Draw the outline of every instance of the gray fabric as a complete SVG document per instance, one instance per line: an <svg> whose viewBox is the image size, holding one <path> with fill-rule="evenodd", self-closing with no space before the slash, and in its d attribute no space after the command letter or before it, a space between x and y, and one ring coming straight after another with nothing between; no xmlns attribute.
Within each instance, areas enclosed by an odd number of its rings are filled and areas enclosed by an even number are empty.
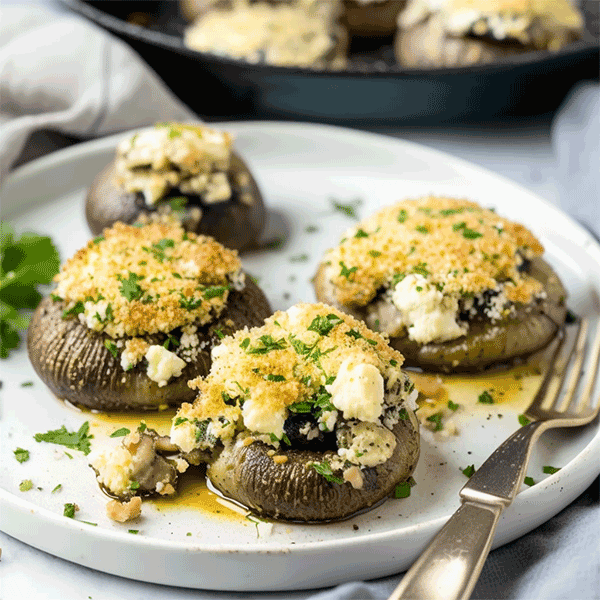
<svg viewBox="0 0 600 600"><path fill-rule="evenodd" d="M83 138L92 137L161 120L194 118L193 113L178 101L128 47L51 1L19 3L2 0L0 7L0 164L4 174L12 167ZM600 521L599 480L581 496L552 520L520 539L491 553L472 597L478 600L504 599L589 600L600 599ZM0 542L5 551L2 557L3 583L0 595L5 599L77 598L110 599L124 598L165 599L199 598L207 600L350 600L385 599L400 580L400 575L370 582L349 582L331 589L278 593L223 593L183 590L121 579L62 561L29 547L1 533ZM544 147L534 145L528 166L502 157L492 168L510 177L516 168L529 168L559 193L560 206L600 234L600 95L596 84L586 84L575 90L552 121L553 158ZM511 148L522 142L521 138L489 130L485 137L478 133L483 155L493 162L494 157L511 156ZM428 138L428 144L471 158L448 132L439 132ZM500 139L508 148L506 155L495 153ZM542 171L536 154L546 154ZM389 133L421 141L417 135Z"/></svg>

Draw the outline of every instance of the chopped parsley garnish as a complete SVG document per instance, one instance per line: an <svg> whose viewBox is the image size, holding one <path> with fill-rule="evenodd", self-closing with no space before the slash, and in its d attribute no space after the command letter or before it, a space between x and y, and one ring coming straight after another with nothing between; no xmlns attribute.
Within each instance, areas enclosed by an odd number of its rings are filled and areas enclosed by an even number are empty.
<svg viewBox="0 0 600 600"><path fill-rule="evenodd" d="M32 381L25 381L20 384L21 387L32 387L34 384L34 382Z"/></svg>
<svg viewBox="0 0 600 600"><path fill-rule="evenodd" d="M411 272L415 274L419 274L423 276L423 277L427 277L430 274L427 268L427 263L419 263L419 264L412 267Z"/></svg>
<svg viewBox="0 0 600 600"><path fill-rule="evenodd" d="M185 210L188 200L186 197L180 196L182 197L175 197L168 200L167 202L172 212L182 212Z"/></svg>
<svg viewBox="0 0 600 600"><path fill-rule="evenodd" d="M408 214L406 210L405 209L401 209L398 214L397 220L399 221L397 222L403 223L407 220L408 216Z"/></svg>
<svg viewBox="0 0 600 600"><path fill-rule="evenodd" d="M142 296L144 292L137 282L143 279L144 277L132 272L129 272L129 277L125 280L122 276L118 276L121 283L120 292L122 296L126 298L127 301L139 300Z"/></svg>
<svg viewBox="0 0 600 600"><path fill-rule="evenodd" d="M548 474L553 474L561 470L558 468L550 466L543 466L543 473Z"/></svg>
<svg viewBox="0 0 600 600"><path fill-rule="evenodd" d="M305 253L301 254L290 257L290 262L305 262L309 260L309 255Z"/></svg>
<svg viewBox="0 0 600 600"><path fill-rule="evenodd" d="M70 518L74 518L75 514L75 513L78 509L77 505L73 503L65 503L64 506L63 512L63 516Z"/></svg>
<svg viewBox="0 0 600 600"><path fill-rule="evenodd" d="M442 418L443 416L441 412L438 412L427 417L426 420L435 424L434 425L433 431L439 431L443 429Z"/></svg>
<svg viewBox="0 0 600 600"><path fill-rule="evenodd" d="M411 489L416 483L411 476L407 481L397 484L394 490L394 498L398 499L410 497Z"/></svg>
<svg viewBox="0 0 600 600"><path fill-rule="evenodd" d="M217 297L222 297L226 291L230 289L230 285L223 285L221 286L213 286L205 288L203 292L204 298L211 299Z"/></svg>
<svg viewBox="0 0 600 600"><path fill-rule="evenodd" d="M330 201L334 210L338 211L353 219L358 219L357 208L362 204L362 200L358 198L347 203L341 203L331 197Z"/></svg>
<svg viewBox="0 0 600 600"><path fill-rule="evenodd" d="M11 226L4 221L0 222L0 358L7 358L11 350L15 349L20 345L21 337L19 331L27 328L29 321L28 315L22 313L36 308L42 297L36 288L41 284L50 284L59 270L60 262L58 253L50 238L32 233L25 233L17 240Z"/></svg>
<svg viewBox="0 0 600 600"><path fill-rule="evenodd" d="M320 463L313 463L310 465L316 472L324 477L327 481L341 485L345 482L343 479L334 475L330 465L327 461L324 461Z"/></svg>
<svg viewBox="0 0 600 600"><path fill-rule="evenodd" d="M453 231L461 231L462 235L465 239L475 239L483 236L483 234L468 228L466 222L463 221L452 225Z"/></svg>
<svg viewBox="0 0 600 600"><path fill-rule="evenodd" d="M325 316L321 315L315 317L308 328L309 331L313 331L317 333L322 336L328 335L331 330L336 325L342 322L342 319L336 315L332 313Z"/></svg>
<svg viewBox="0 0 600 600"><path fill-rule="evenodd" d="M118 348L115 343L108 339L105 339L104 344L105 347L107 348L114 358L117 358L119 353Z"/></svg>
<svg viewBox="0 0 600 600"><path fill-rule="evenodd" d="M137 429L138 432L144 432L147 428L147 426L145 422L141 421Z"/></svg>
<svg viewBox="0 0 600 600"><path fill-rule="evenodd" d="M239 345L245 349L247 354L252 354L263 355L275 350L281 350L286 348L286 343L284 339L275 340L269 333L260 337L257 345L253 347L249 346L250 338L246 338L242 343L245 346ZM245 343L247 339L248 343Z"/></svg>
<svg viewBox="0 0 600 600"><path fill-rule="evenodd" d="M29 460L30 456L29 451L25 449L19 447L13 451L14 455L16 459L19 463L23 463Z"/></svg>
<svg viewBox="0 0 600 600"><path fill-rule="evenodd" d="M55 493L61 490L62 488L62 484L58 483L55 487L51 492L51 493Z"/></svg>
<svg viewBox="0 0 600 600"><path fill-rule="evenodd" d="M525 426L529 424L531 422L529 418L522 414L518 416L518 421L521 426Z"/></svg>
<svg viewBox="0 0 600 600"><path fill-rule="evenodd" d="M225 336L221 329L218 329L214 330L214 332L219 338L219 339L223 339Z"/></svg>
<svg viewBox="0 0 600 600"><path fill-rule="evenodd" d="M265 242L261 247L267 250L276 250L280 248L284 245L284 239L280 237L277 237Z"/></svg>
<svg viewBox="0 0 600 600"><path fill-rule="evenodd" d="M175 336L170 333L167 333L167 338L163 344L163 347L168 350L169 349L169 345L173 346L174 348L180 346L180 340L178 340Z"/></svg>
<svg viewBox="0 0 600 600"><path fill-rule="evenodd" d="M443 209L439 211L439 214L444 217L462 213L465 210L462 208L459 208L455 209Z"/></svg>
<svg viewBox="0 0 600 600"><path fill-rule="evenodd" d="M459 407L460 405L456 403L455 404L452 400L448 400L447 407L452 411L456 411Z"/></svg>
<svg viewBox="0 0 600 600"><path fill-rule="evenodd" d="M85 309L83 301L78 301L74 306L69 309L63 311L62 316L63 319L76 316L84 312Z"/></svg>
<svg viewBox="0 0 600 600"><path fill-rule="evenodd" d="M382 253L380 251L374 250L370 250L369 249L368 254L374 258L380 257Z"/></svg>
<svg viewBox="0 0 600 600"><path fill-rule="evenodd" d="M90 440L94 436L88 435L89 427L89 422L85 421L77 432L69 432L64 425L59 429L49 431L45 433L40 433L33 435L36 442L46 442L61 445L81 451L87 456L90 452L91 447Z"/></svg>
<svg viewBox="0 0 600 600"><path fill-rule="evenodd" d="M355 234L354 237L357 238L364 238L369 237L369 234L361 228L359 228Z"/></svg>
<svg viewBox="0 0 600 600"><path fill-rule="evenodd" d="M33 488L33 484L31 480L27 479L22 481L19 486L19 491L24 492L31 490Z"/></svg>
<svg viewBox="0 0 600 600"><path fill-rule="evenodd" d="M123 428L118 429L112 433L110 435L111 438L123 437L129 434L130 430L125 427L121 427Z"/></svg>
<svg viewBox="0 0 600 600"><path fill-rule="evenodd" d="M135 529L128 529L128 533L136 535L139 533L139 530Z"/></svg>
<svg viewBox="0 0 600 600"><path fill-rule="evenodd" d="M488 391L483 391L478 397L478 401L479 403L488 404L494 404L494 399L490 394Z"/></svg>
<svg viewBox="0 0 600 600"><path fill-rule="evenodd" d="M182 132L175 128L169 123L158 123L154 126L157 128L161 128L159 127L165 128L168 130L168 134L167 134L169 139L173 139L181 136Z"/></svg>
<svg viewBox="0 0 600 600"><path fill-rule="evenodd" d="M300 401L295 403L288 406L288 408L291 412L298 413L310 413L313 407L313 403L306 401Z"/></svg>
<svg viewBox="0 0 600 600"><path fill-rule="evenodd" d="M185 422L189 422L189 419L184 417L177 417L174 422L174 425L175 427L180 425Z"/></svg>
<svg viewBox="0 0 600 600"><path fill-rule="evenodd" d="M132 490L136 490L140 488L140 483L136 481L132 481L129 486L130 489Z"/></svg>
<svg viewBox="0 0 600 600"><path fill-rule="evenodd" d="M528 476L527 475L524 479L524 483L529 486L531 486L535 485L535 482L532 477Z"/></svg>
<svg viewBox="0 0 600 600"><path fill-rule="evenodd" d="M182 292L180 295L180 307L191 311L197 308L202 305L203 299L201 298L198 299L193 297L187 298Z"/></svg>
<svg viewBox="0 0 600 600"><path fill-rule="evenodd" d="M224 391L221 391L221 396L224 403L225 404L229 406L235 406L236 404L236 399L231 397L231 396ZM184 417L180 422L179 418L180 419L179 417L178 419L176 419L175 425L177 425L184 421L188 421Z"/></svg>
<svg viewBox="0 0 600 600"><path fill-rule="evenodd" d="M414 229L420 233L424 234L428 234L429 233L429 229L425 226L418 226Z"/></svg>
<svg viewBox="0 0 600 600"><path fill-rule="evenodd" d="M310 224L305 227L305 232L308 233L315 233L319 231L319 227L315 225Z"/></svg>
<svg viewBox="0 0 600 600"><path fill-rule="evenodd" d="M275 382L279 382L286 381L286 379L283 375L267 374L266 376L266 380L268 381Z"/></svg>
<svg viewBox="0 0 600 600"><path fill-rule="evenodd" d="M358 267L356 266L349 268L345 265L343 261L338 262L340 263L341 269L340 276L344 277L349 280L351 274L352 274L358 270Z"/></svg>
<svg viewBox="0 0 600 600"><path fill-rule="evenodd" d="M476 471L474 465L470 465L463 469L462 472L466 477L470 478L475 472Z"/></svg>

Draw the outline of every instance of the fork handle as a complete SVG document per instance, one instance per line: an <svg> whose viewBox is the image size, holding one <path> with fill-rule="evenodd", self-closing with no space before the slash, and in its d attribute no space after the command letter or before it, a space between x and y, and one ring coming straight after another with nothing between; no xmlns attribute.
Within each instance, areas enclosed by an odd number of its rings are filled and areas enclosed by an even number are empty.
<svg viewBox="0 0 600 600"><path fill-rule="evenodd" d="M503 509L502 505L486 505L471 501L465 501L448 521L433 541L405 575L400 584L388 599L397 600L404 598L414 600L468 600L489 552L498 520Z"/></svg>
<svg viewBox="0 0 600 600"><path fill-rule="evenodd" d="M460 492L462 504L405 575L388 600L468 600L489 552L498 520L504 508L510 504L516 495L524 477L533 444L539 435L551 424L547 421L537 421L521 428L500 445L471 478Z"/></svg>

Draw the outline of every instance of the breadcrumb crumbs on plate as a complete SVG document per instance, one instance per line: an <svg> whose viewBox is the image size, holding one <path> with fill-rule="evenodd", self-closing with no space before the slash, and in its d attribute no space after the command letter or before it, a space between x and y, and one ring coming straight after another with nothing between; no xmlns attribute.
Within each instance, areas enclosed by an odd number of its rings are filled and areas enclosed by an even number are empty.
<svg viewBox="0 0 600 600"><path fill-rule="evenodd" d="M518 269L523 260L542 255L545 248L528 229L468 200L430 196L400 202L384 209L362 221L346 233L339 246L327 252L324 259L338 302L348 306L364 306L372 300L380 289L392 287L394 279L409 274L422 275L445 294L474 295L496 287L498 282L506 282L504 290L509 301L527 304L542 288L541 284Z"/></svg>

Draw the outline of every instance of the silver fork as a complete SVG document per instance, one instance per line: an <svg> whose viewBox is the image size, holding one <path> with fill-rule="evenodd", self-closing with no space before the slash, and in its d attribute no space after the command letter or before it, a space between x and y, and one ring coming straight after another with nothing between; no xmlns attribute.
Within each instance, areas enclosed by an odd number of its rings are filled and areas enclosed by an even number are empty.
<svg viewBox="0 0 600 600"><path fill-rule="evenodd" d="M600 361L600 319L589 345L587 372L580 395L576 393L580 388L585 359L589 322L582 318L575 334L575 343L567 344L563 338L555 350L552 362L532 403L524 415L533 422L522 427L497 448L460 491L461 505L405 575L400 584L390 596L388 600L468 600L489 552L498 520L503 510L512 503L522 484L533 445L544 431L551 428L581 426L593 421L600 409L600 397L591 402ZM560 393L566 383L565 393Z"/></svg>

